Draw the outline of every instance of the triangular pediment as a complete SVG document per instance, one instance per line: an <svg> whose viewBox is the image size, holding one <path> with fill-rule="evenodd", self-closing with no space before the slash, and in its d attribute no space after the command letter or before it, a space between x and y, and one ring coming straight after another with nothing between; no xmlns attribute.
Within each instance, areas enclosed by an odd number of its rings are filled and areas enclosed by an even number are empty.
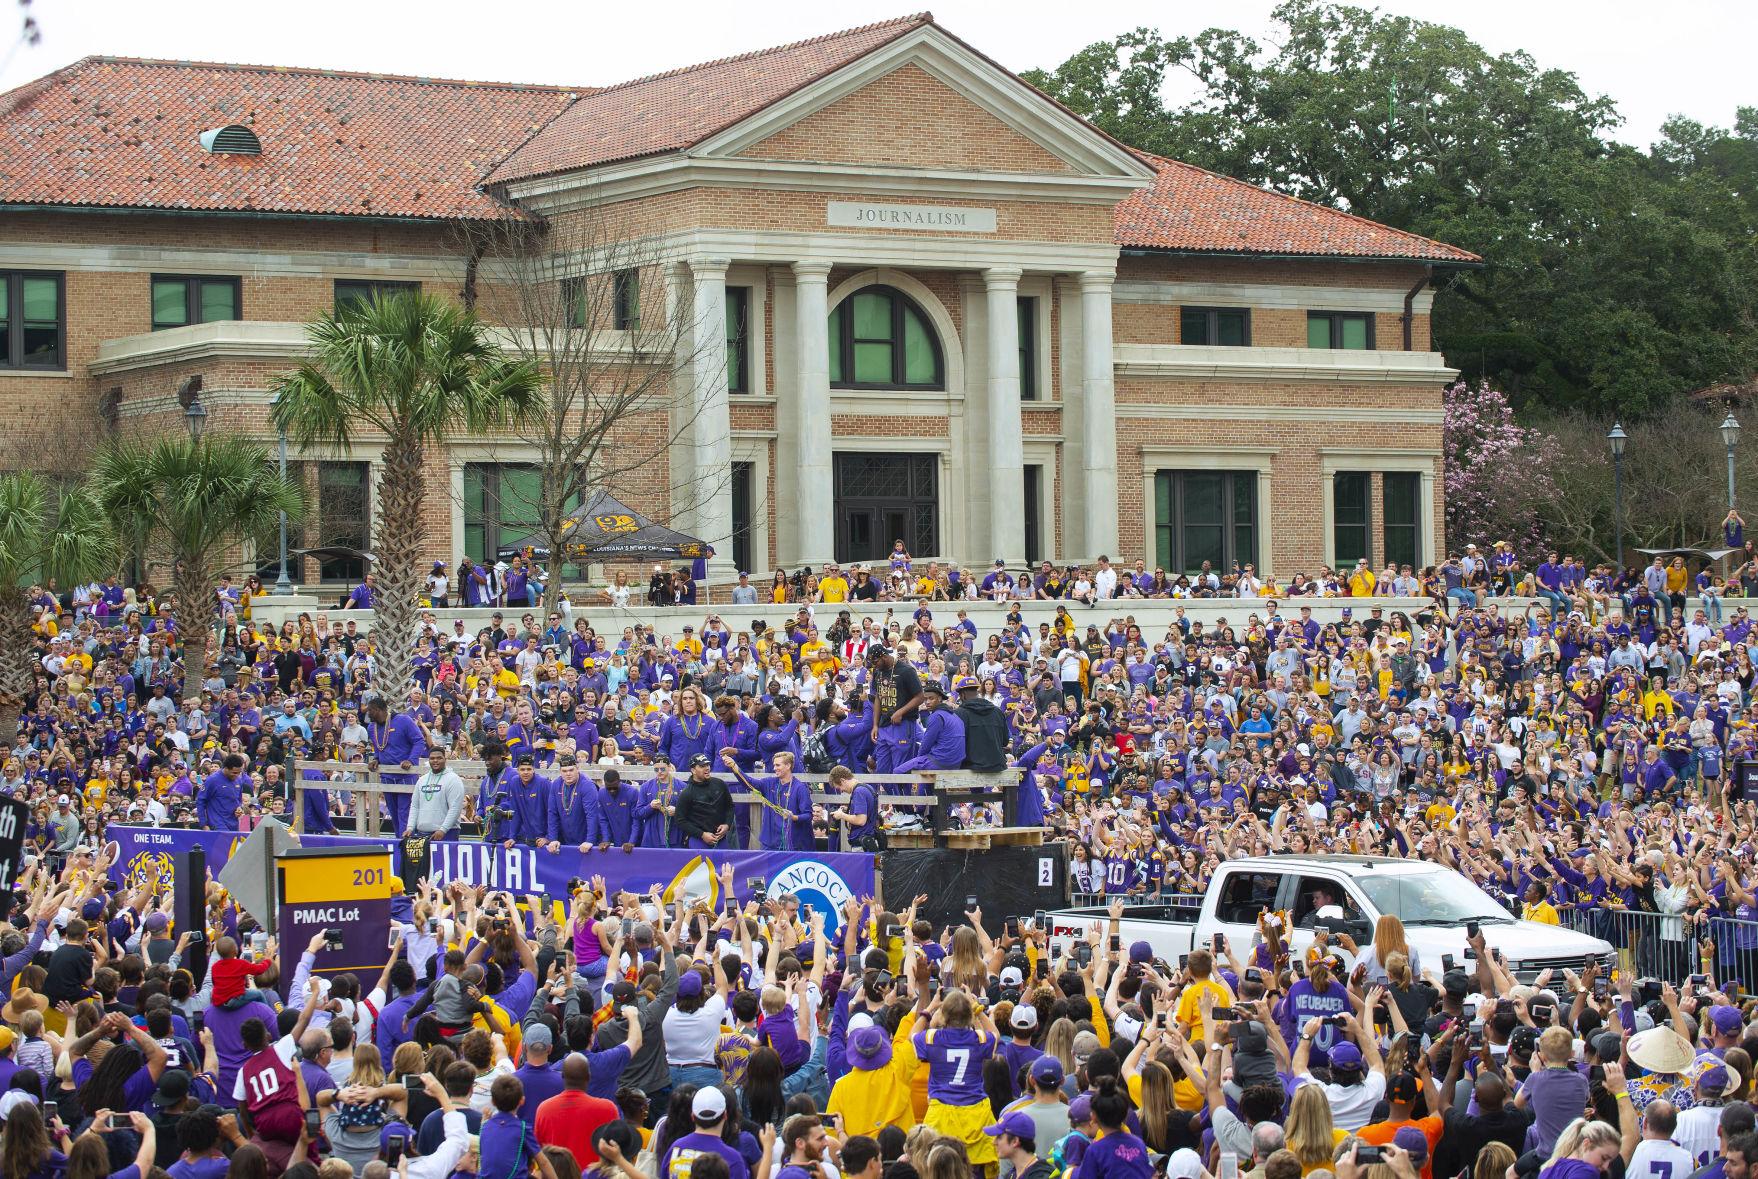
<svg viewBox="0 0 1758 1179"><path fill-rule="evenodd" d="M688 154L697 158L736 158L935 172L1025 173L1072 178L1145 179L1153 174L1134 154L937 26L930 23L805 86L695 146Z"/></svg>

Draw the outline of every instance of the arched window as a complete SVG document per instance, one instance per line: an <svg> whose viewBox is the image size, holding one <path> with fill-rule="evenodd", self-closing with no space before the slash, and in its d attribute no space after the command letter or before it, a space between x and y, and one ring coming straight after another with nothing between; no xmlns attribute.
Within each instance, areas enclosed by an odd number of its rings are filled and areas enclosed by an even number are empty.
<svg viewBox="0 0 1758 1179"><path fill-rule="evenodd" d="M831 385L841 388L941 389L945 388L944 366L939 342L920 306L892 286L867 286L841 302L829 315L829 368Z"/></svg>

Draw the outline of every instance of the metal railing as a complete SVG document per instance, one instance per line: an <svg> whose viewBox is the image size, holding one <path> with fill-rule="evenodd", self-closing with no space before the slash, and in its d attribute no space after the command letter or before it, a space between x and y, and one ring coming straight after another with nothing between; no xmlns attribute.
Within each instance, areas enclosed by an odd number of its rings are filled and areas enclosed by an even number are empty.
<svg viewBox="0 0 1758 1179"><path fill-rule="evenodd" d="M1130 906L1151 905L1166 906L1173 910L1168 919L1194 921L1200 913L1204 899L1202 894L1163 892L1097 892L1099 893L1075 891L1070 894L1070 908L1076 908L1108 905L1111 901L1120 899Z"/></svg>
<svg viewBox="0 0 1758 1179"><path fill-rule="evenodd" d="M1558 912L1563 926L1604 940L1614 945L1620 969L1678 984L1697 974L1708 973L1718 984L1737 979L1748 992L1758 986L1758 921L1695 912L1663 914L1603 905L1590 908L1567 907ZM1705 938L1711 946L1707 972L1702 955Z"/></svg>
<svg viewBox="0 0 1758 1179"><path fill-rule="evenodd" d="M387 794L413 794L416 780L427 770L425 762L408 770L396 768L373 770L358 762L297 760L292 763L289 779L292 791L289 803L295 831L303 833L305 826L304 794L310 789L345 794L344 808L352 813L354 832L377 836L385 825L381 799ZM921 815L921 830L928 831L936 800L932 776L921 774L862 774L854 780L875 787L877 806L889 809L894 820L900 812ZM600 783L608 770L615 769L627 787L637 792L657 774L655 765L615 766L579 765L581 776ZM449 759L446 767L467 783L466 814L475 806L476 788L487 770L481 761ZM748 819L751 844L746 850L755 850L765 805L755 793L735 790L731 797ZM832 810L848 801L848 794L826 792L821 788L831 780L828 773L799 773L794 776L812 787L811 801ZM846 825L832 822L828 825L830 851L849 851ZM673 779L680 790L687 775L680 771ZM882 787L902 787L900 792L878 793ZM307 771L323 774L323 779L306 778ZM406 781L385 781L386 775Z"/></svg>

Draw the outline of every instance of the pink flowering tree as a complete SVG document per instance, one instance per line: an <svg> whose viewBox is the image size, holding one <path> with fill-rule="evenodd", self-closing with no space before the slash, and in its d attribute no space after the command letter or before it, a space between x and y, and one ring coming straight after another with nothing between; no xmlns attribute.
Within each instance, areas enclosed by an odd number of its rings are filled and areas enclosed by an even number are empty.
<svg viewBox="0 0 1758 1179"><path fill-rule="evenodd" d="M1469 541L1486 548L1496 539L1509 542L1530 568L1547 539L1542 506L1554 498L1555 442L1547 433L1519 424L1504 394L1484 381L1472 386L1462 380L1445 389L1443 427L1445 517L1448 548L1460 549Z"/></svg>

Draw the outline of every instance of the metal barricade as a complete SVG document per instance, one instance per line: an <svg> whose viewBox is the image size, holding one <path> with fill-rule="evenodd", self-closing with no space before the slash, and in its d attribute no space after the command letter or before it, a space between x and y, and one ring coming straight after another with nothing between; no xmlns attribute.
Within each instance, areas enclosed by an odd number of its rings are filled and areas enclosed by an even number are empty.
<svg viewBox="0 0 1758 1179"><path fill-rule="evenodd" d="M372 770L362 763L303 759L293 762L288 780L291 788L290 814L294 831L304 832L304 791L318 789L342 794L346 811L333 817L339 827L356 833L376 835L391 828L381 812L381 797L390 794L413 794L426 763L404 771L399 768ZM919 774L861 774L857 780L875 787L875 800L884 817L893 818L904 813L920 815L920 830L927 830L936 801L930 777ZM757 850L765 804L756 794L736 788L731 796L748 826L746 850ZM597 784L609 767L618 769L624 782L636 790L656 773L652 765L613 767L590 764L579 766L582 777ZM824 792L830 775L822 773L802 773L796 776L812 788L811 799L828 812L847 803L848 795ZM477 785L485 769L482 762L453 758L447 766L465 780L468 796L467 810L473 809ZM847 846L847 826L833 822L828 825L830 851L856 850ZM685 776L681 773L674 780L681 790ZM728 850L738 850L736 842L728 844Z"/></svg>
<svg viewBox="0 0 1758 1179"><path fill-rule="evenodd" d="M1202 894L1156 893L1098 893L1077 891L1071 893L1070 906L1075 908L1088 907L1104 907L1114 900L1121 900L1128 906L1165 906L1172 910L1165 919L1195 921L1200 915L1204 899Z"/></svg>
<svg viewBox="0 0 1758 1179"><path fill-rule="evenodd" d="M1736 979L1748 993L1758 986L1758 922L1697 912L1662 914L1602 905L1590 908L1565 907L1558 914L1564 927L1604 939L1617 949L1617 968L1640 977L1652 977L1681 986L1694 975L1706 972L1719 985ZM1711 944L1709 970L1705 972L1702 956L1704 939Z"/></svg>

